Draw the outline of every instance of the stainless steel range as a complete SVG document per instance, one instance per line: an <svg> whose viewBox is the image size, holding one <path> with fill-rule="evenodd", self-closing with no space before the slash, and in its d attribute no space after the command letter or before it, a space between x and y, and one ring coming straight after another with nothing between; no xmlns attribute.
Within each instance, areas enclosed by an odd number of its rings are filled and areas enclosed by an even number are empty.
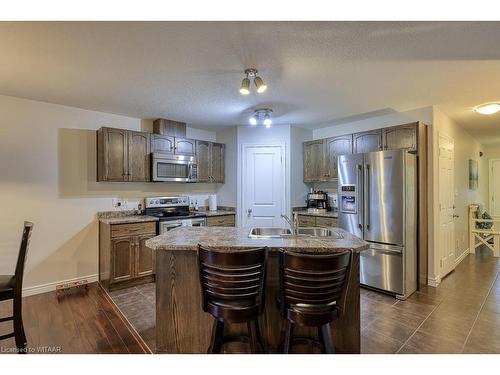
<svg viewBox="0 0 500 375"><path fill-rule="evenodd" d="M206 215L202 213L189 211L189 197L185 196L179 196L175 197L150 197L145 199L145 215L154 216L159 218L158 230L160 235L172 229L182 226L206 226Z"/></svg>

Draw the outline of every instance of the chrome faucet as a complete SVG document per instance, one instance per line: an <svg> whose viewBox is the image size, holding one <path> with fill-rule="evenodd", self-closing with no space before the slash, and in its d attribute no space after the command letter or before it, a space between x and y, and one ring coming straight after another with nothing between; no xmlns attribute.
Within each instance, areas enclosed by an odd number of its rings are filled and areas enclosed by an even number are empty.
<svg viewBox="0 0 500 375"><path fill-rule="evenodd" d="M293 235L297 235L298 233L298 222L297 215L293 215L293 221L286 215L285 214L281 214L281 217L286 220L289 225Z"/></svg>

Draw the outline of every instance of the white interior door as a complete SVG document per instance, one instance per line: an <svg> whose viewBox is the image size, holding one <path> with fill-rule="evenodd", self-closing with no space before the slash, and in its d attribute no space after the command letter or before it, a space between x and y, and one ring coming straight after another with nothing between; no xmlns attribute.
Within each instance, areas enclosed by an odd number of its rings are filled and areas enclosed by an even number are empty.
<svg viewBox="0 0 500 375"><path fill-rule="evenodd" d="M496 217L500 217L500 159L491 159L490 162L490 174L489 178L490 184L490 207L489 209L492 216Z"/></svg>
<svg viewBox="0 0 500 375"><path fill-rule="evenodd" d="M455 237L454 214L455 205L454 202L454 143L452 139L439 135L439 174L438 178L439 192L439 233L438 238L439 240L436 253L438 254L440 271L439 274L441 279L454 269L455 263L455 254L454 249Z"/></svg>
<svg viewBox="0 0 500 375"><path fill-rule="evenodd" d="M243 153L242 188L242 203L243 201L242 223L243 227L281 227L282 223L281 214L284 213L285 189L284 182L283 151L281 146L244 146Z"/></svg>

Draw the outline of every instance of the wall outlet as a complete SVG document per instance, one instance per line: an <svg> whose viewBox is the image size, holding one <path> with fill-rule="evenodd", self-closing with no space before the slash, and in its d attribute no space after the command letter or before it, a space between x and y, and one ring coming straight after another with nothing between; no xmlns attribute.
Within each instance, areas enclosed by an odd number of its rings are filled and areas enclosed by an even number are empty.
<svg viewBox="0 0 500 375"><path fill-rule="evenodd" d="M128 203L126 199L117 198L113 198L112 203L113 208L116 208L120 210L126 210L128 206Z"/></svg>

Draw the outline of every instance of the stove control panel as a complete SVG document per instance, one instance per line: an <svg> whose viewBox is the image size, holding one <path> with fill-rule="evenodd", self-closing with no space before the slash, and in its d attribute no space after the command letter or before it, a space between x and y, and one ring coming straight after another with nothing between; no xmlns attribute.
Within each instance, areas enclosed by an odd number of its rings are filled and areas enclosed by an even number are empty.
<svg viewBox="0 0 500 375"><path fill-rule="evenodd" d="M151 197L145 198L145 208L159 208L168 207L189 206L189 196L179 196L177 197Z"/></svg>

